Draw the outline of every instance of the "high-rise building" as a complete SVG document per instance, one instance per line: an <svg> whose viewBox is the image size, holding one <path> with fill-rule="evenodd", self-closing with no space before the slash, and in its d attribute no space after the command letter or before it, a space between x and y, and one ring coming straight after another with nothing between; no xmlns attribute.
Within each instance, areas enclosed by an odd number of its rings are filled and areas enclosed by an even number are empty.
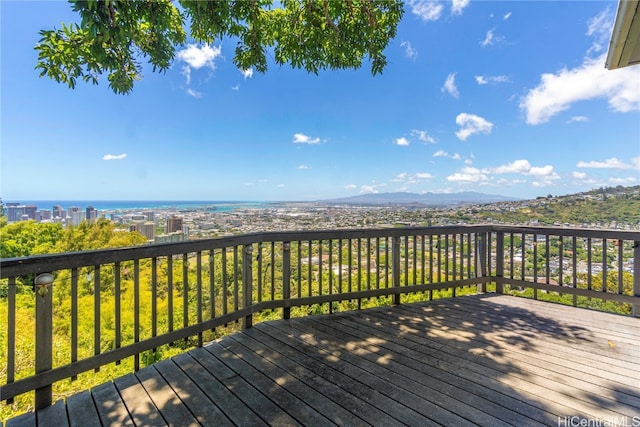
<svg viewBox="0 0 640 427"><path fill-rule="evenodd" d="M36 221L40 222L43 221L48 221L52 219L52 214L51 210L46 209L43 209L36 211Z"/></svg>
<svg viewBox="0 0 640 427"><path fill-rule="evenodd" d="M171 215L166 219L165 233L174 233L172 232L182 231L183 219L183 218L175 215Z"/></svg>
<svg viewBox="0 0 640 427"><path fill-rule="evenodd" d="M143 224L143 233L148 240L154 240L155 234L155 223L151 221L148 221Z"/></svg>
<svg viewBox="0 0 640 427"><path fill-rule="evenodd" d="M9 222L13 222L18 221L22 214L22 209L20 209L20 207L19 203L6 203L7 217L7 221Z"/></svg>
<svg viewBox="0 0 640 427"><path fill-rule="evenodd" d="M154 211L143 211L142 213L148 221L154 221L155 213Z"/></svg>
<svg viewBox="0 0 640 427"><path fill-rule="evenodd" d="M37 206L33 205L25 205L23 214L26 215L27 215L28 219L32 219L35 220L36 218L36 216Z"/></svg>
<svg viewBox="0 0 640 427"><path fill-rule="evenodd" d="M93 206L89 206L85 209L86 215L85 217L87 221L95 221L97 218L97 211Z"/></svg>
<svg viewBox="0 0 640 427"><path fill-rule="evenodd" d="M52 209L53 213L53 218L65 218L66 216L65 212L62 206L58 205L54 205Z"/></svg>
<svg viewBox="0 0 640 427"><path fill-rule="evenodd" d="M67 209L68 217L71 220L66 224L72 224L70 225L76 226L78 225L85 219L83 213L82 209L79 207L71 207Z"/></svg>

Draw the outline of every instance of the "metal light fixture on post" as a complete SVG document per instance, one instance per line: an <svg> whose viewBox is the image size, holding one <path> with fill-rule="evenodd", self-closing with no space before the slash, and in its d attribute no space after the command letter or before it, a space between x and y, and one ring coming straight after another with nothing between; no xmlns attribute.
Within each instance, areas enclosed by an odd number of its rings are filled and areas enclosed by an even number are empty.
<svg viewBox="0 0 640 427"><path fill-rule="evenodd" d="M44 296L48 291L53 281L53 275L50 273L41 273L35 277L34 282L34 289L40 296Z"/></svg>

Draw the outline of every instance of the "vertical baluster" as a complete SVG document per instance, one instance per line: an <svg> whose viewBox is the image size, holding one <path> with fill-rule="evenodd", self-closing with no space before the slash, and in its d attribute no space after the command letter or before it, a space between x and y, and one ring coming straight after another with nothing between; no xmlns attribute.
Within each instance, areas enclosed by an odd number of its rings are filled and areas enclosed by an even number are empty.
<svg viewBox="0 0 640 427"><path fill-rule="evenodd" d="M452 243L451 247L452 251L452 256L451 254L452 262L452 280L456 280L457 276L457 269L458 271L457 264L457 236L455 233L451 235ZM453 296L455 296L455 287L453 290Z"/></svg>
<svg viewBox="0 0 640 427"><path fill-rule="evenodd" d="M417 283L417 243L416 238L418 237L414 235L413 237L412 235L413 247L412 265L413 271L413 281L412 285L416 285Z"/></svg>
<svg viewBox="0 0 640 427"><path fill-rule="evenodd" d="M348 247L347 254L348 270L348 281L347 286L349 294L351 291L352 293L352 244L353 244L351 239L347 239Z"/></svg>
<svg viewBox="0 0 640 427"><path fill-rule="evenodd" d="M389 289L389 238L385 236L385 287Z"/></svg>
<svg viewBox="0 0 640 427"><path fill-rule="evenodd" d="M139 275L140 271L139 266L139 260L135 258L134 263L134 342L136 343L140 341L140 317L139 319L140 311L140 288ZM136 353L134 357L134 370L137 371L140 369L140 354Z"/></svg>
<svg viewBox="0 0 640 427"><path fill-rule="evenodd" d="M366 241L367 247L367 290L371 290L371 276L370 278L371 272L371 239L368 237Z"/></svg>
<svg viewBox="0 0 640 427"><path fill-rule="evenodd" d="M437 235L437 241L436 245L437 251L437 282L440 283L442 282L441 269L442 271L441 248L442 242L441 235Z"/></svg>
<svg viewBox="0 0 640 427"><path fill-rule="evenodd" d="M562 287L564 283L563 276L564 250L564 241L563 236L559 236L558 248L559 254L559 278L558 282L560 287Z"/></svg>
<svg viewBox="0 0 640 427"><path fill-rule="evenodd" d="M287 241L282 243L282 278L283 282L282 285L282 298L285 302L285 306L283 308L283 319L289 319L291 310L289 303L290 303L290 257L290 242Z"/></svg>
<svg viewBox="0 0 640 427"><path fill-rule="evenodd" d="M263 296L263 275L266 275L266 268L268 268L268 264L265 268L265 270L263 273L263 246L262 242L258 242L258 253L257 257L258 263L258 278L257 276L258 282L257 291L258 293L257 298L258 302L262 302Z"/></svg>
<svg viewBox="0 0 640 427"><path fill-rule="evenodd" d="M572 276L572 286L575 290L577 287L577 240L576 236L572 236L572 271L573 269ZM573 307L577 306L577 294L573 294Z"/></svg>
<svg viewBox="0 0 640 427"><path fill-rule="evenodd" d="M343 293L343 277L342 273L343 265L342 239L339 239L338 242L338 293L341 294Z"/></svg>
<svg viewBox="0 0 640 427"><path fill-rule="evenodd" d="M472 241L472 234L468 232L467 237L467 278L471 278L472 276L472 252L473 248Z"/></svg>
<svg viewBox="0 0 640 427"><path fill-rule="evenodd" d="M328 291L329 295L333 295L333 256L332 251L333 247L333 243L331 239L329 239L328 242L329 247L328 248L329 253L328 254L329 260L328 271L329 277L329 281L328 285L329 287ZM329 313L333 313L333 303L329 301Z"/></svg>
<svg viewBox="0 0 640 427"><path fill-rule="evenodd" d="M189 266L188 253L184 253L182 257L183 286L183 296L182 306L183 314L183 327L186 328L189 324L189 314L188 310L189 306L189 283L188 268ZM187 342L187 338L185 338L185 342Z"/></svg>
<svg viewBox="0 0 640 427"><path fill-rule="evenodd" d="M400 244L401 246L400 236L393 236L392 245L392 260L393 264L392 271L393 282L393 286L396 292L393 295L393 304L398 305L400 304L400 295L399 291L400 283L400 267L401 263L400 256Z"/></svg>
<svg viewBox="0 0 640 427"><path fill-rule="evenodd" d="M114 266L114 334L115 348L120 348L122 340L122 326L121 315L122 311L121 304L121 266L120 262L115 262ZM76 296L71 298L77 300L77 276L74 282L74 278L77 274L72 273L72 295ZM77 317L75 321L76 325L76 341L77 339ZM120 365L121 360L116 361L116 365ZM76 316L77 314L77 306L76 308ZM72 315L72 323L73 321L73 313Z"/></svg>
<svg viewBox="0 0 640 427"><path fill-rule="evenodd" d="M501 294L504 292L503 286L504 268L504 233L501 231L496 233L496 293Z"/></svg>
<svg viewBox="0 0 640 427"><path fill-rule="evenodd" d="M421 251L421 279L420 284L425 284L425 271L426 267L425 250L425 235L421 235L420 241Z"/></svg>
<svg viewBox="0 0 640 427"><path fill-rule="evenodd" d="M233 254L234 276L234 289L233 293L234 301L234 312L237 312L239 308L239 265L238 246L234 245L233 248Z"/></svg>
<svg viewBox="0 0 640 427"><path fill-rule="evenodd" d="M640 241L633 241L633 246L633 296L640 297ZM640 317L640 304L634 304L632 310L632 315L635 317Z"/></svg>
<svg viewBox="0 0 640 427"><path fill-rule="evenodd" d="M252 286L253 274L252 270L253 262L252 256L253 250L253 244L247 244L244 246L243 269L243 308L249 307L253 304L252 291ZM244 317L243 328L247 329L252 327L252 314L249 314Z"/></svg>
<svg viewBox="0 0 640 427"><path fill-rule="evenodd" d="M271 301L275 301L275 269L276 271L275 254L276 251L275 246L275 242L272 241L270 246L271 250L270 259L271 268L270 273L270 295Z"/></svg>
<svg viewBox="0 0 640 427"><path fill-rule="evenodd" d="M226 315L228 312L228 283L227 264L226 247L223 247L221 251L221 263L222 285L222 295L223 299L222 303L223 315Z"/></svg>
<svg viewBox="0 0 640 427"><path fill-rule="evenodd" d="M624 293L623 288L623 251L624 241L620 239L618 241L618 256L617 254L618 262L618 294L621 295Z"/></svg>
<svg viewBox="0 0 640 427"><path fill-rule="evenodd" d="M78 268L72 268L71 271L71 343L71 363L78 361ZM117 322L121 319L116 318L116 327L121 326ZM72 380L77 379L77 376L73 376Z"/></svg>
<svg viewBox="0 0 640 427"><path fill-rule="evenodd" d="M521 254L521 273L520 278L523 282L525 280L526 260L526 246L525 248L526 237L524 231L521 236L521 246L520 250Z"/></svg>
<svg viewBox="0 0 640 427"><path fill-rule="evenodd" d="M380 289L380 259L380 238L376 236L376 285L376 289Z"/></svg>
<svg viewBox="0 0 640 427"><path fill-rule="evenodd" d="M323 241L319 239L318 244L318 295L323 295L323 279L322 275L323 271Z"/></svg>
<svg viewBox="0 0 640 427"><path fill-rule="evenodd" d="M94 355L97 355L101 353L101 297L100 286L101 288L100 274L101 270L100 265L95 265L94 268ZM98 367L93 371L99 372L100 368Z"/></svg>
<svg viewBox="0 0 640 427"><path fill-rule="evenodd" d="M212 319L216 317L216 307L215 284L215 253L212 248L209 252L208 263L209 261L209 289L210 311L210 318Z"/></svg>
<svg viewBox="0 0 640 427"><path fill-rule="evenodd" d="M509 254L510 258L509 262L510 266L510 276L509 276L512 280L514 277L514 234L512 231L510 234L510 238L509 247L510 245Z"/></svg>
<svg viewBox="0 0 640 427"><path fill-rule="evenodd" d="M173 299L174 295L173 286L173 256L168 254L167 261L167 299L168 323L168 331L170 332L174 330L174 314Z"/></svg>
<svg viewBox="0 0 640 427"><path fill-rule="evenodd" d="M308 286L308 296L312 296L312 282L313 274L312 253L312 242L310 239L308 242L308 280L307 278Z"/></svg>
<svg viewBox="0 0 640 427"><path fill-rule="evenodd" d="M546 279L546 284L550 284L550 235L548 234L546 235L545 236L545 259L546 269L545 273Z"/></svg>
<svg viewBox="0 0 640 427"><path fill-rule="evenodd" d="M592 242L591 237L587 237L587 241L587 288L588 290L592 290Z"/></svg>
<svg viewBox="0 0 640 427"><path fill-rule="evenodd" d="M157 258L153 257L151 260L151 317L152 315L151 324L151 334L154 338L157 334ZM153 348L153 352L157 351Z"/></svg>
<svg viewBox="0 0 640 427"><path fill-rule="evenodd" d="M297 244L297 297L301 299L302 293L302 260L301 262L302 254L302 241L298 241Z"/></svg>
<svg viewBox="0 0 640 427"><path fill-rule="evenodd" d="M429 284L433 283L433 235L430 235L429 238ZM431 291L432 293L431 289L429 292L430 298L428 299L431 299Z"/></svg>
<svg viewBox="0 0 640 427"><path fill-rule="evenodd" d="M607 239L603 238L602 241L602 293L606 293L608 289L607 278Z"/></svg>
<svg viewBox="0 0 640 427"><path fill-rule="evenodd" d="M448 233L444 235L445 242L444 255L444 263L445 277L444 281L447 282L449 281L449 240L450 238Z"/></svg>
<svg viewBox="0 0 640 427"><path fill-rule="evenodd" d="M538 283L538 255L537 250L538 242L537 237L538 237L537 233L533 233L533 279L534 283ZM533 292L533 297L536 301L538 298L538 289L534 287Z"/></svg>
<svg viewBox="0 0 640 427"><path fill-rule="evenodd" d="M7 321L7 353L6 380L7 384L14 382L15 378L15 374L16 334L16 277L8 277L8 283L7 308L8 312ZM14 399L10 398L5 402L9 405L14 403Z"/></svg>
<svg viewBox="0 0 640 427"><path fill-rule="evenodd" d="M203 320L202 293L202 252L198 251L196 254L196 287L197 285L196 293L197 303L196 301L197 318L197 322L200 324ZM202 347L203 343L203 336L202 332L198 332L198 347ZM155 311L152 307L152 315L154 319L154 326L155 324ZM153 279L151 280L154 282L153 287L155 291L155 280ZM152 301L155 301L155 296L156 295L152 296ZM155 257L154 259L151 261L155 261ZM153 304L155 307L155 302Z"/></svg>

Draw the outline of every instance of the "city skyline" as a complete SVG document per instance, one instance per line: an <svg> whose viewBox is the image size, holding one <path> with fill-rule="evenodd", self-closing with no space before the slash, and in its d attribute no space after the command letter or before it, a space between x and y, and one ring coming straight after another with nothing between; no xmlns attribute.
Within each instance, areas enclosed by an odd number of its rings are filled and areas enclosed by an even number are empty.
<svg viewBox="0 0 640 427"><path fill-rule="evenodd" d="M324 71L317 76L271 63L266 74L238 70L231 61L235 41L226 39L207 46L189 42L179 49L173 66L164 74L153 74L148 66L130 96L112 94L104 76L99 87L80 83L74 91L38 75L36 70L38 31L78 20L66 2L0 2L2 25L2 146L0 196L5 200L224 200L309 201L388 192L479 192L528 199L547 194L569 194L603 186L640 184L640 66L608 71L603 66L618 2L407 2L398 34L385 51L390 62L381 76L372 77L367 63L358 71Z"/></svg>

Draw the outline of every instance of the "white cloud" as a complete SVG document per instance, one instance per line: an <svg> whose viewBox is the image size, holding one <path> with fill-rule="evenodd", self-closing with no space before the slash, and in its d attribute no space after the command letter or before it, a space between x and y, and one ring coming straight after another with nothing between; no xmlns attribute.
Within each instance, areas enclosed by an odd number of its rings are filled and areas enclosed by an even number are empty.
<svg viewBox="0 0 640 427"><path fill-rule="evenodd" d="M593 53L598 53L603 51L607 48L614 22L614 16L610 8L607 8L589 20L586 35L594 38L594 41L588 51L588 54Z"/></svg>
<svg viewBox="0 0 640 427"><path fill-rule="evenodd" d="M443 4L438 1L430 1L410 0L409 4L411 8L411 12L426 22L438 20L441 16L444 8Z"/></svg>
<svg viewBox="0 0 640 427"><path fill-rule="evenodd" d="M631 159L632 168L638 170L640 173L640 156L639 156Z"/></svg>
<svg viewBox="0 0 640 427"><path fill-rule="evenodd" d="M362 185L360 189L360 193L378 193L378 190L372 185Z"/></svg>
<svg viewBox="0 0 640 427"><path fill-rule="evenodd" d="M394 140L395 144L401 146L408 146L410 143L408 139L404 137L401 137Z"/></svg>
<svg viewBox="0 0 640 427"><path fill-rule="evenodd" d="M447 77L443 86L441 89L442 92L445 92L452 96L452 97L457 98L459 97L459 92L457 87L455 83L455 77L456 73L450 73Z"/></svg>
<svg viewBox="0 0 640 427"><path fill-rule="evenodd" d="M595 59L586 59L581 66L571 69L563 69L555 74L546 73L541 76L541 83L527 94L520 102L520 108L526 111L526 120L528 124L535 125L547 122L555 115L570 108L573 103L599 98L607 98L610 107L616 112L627 112L640 110L640 68L631 67L615 70L608 70L604 68L605 54Z"/></svg>
<svg viewBox="0 0 640 427"><path fill-rule="evenodd" d="M104 155L102 159L106 161L113 160L121 160L127 157L127 154L123 153L118 155L108 154Z"/></svg>
<svg viewBox="0 0 640 427"><path fill-rule="evenodd" d="M458 15L462 14L463 9L467 7L469 5L470 1L471 0L452 0L451 13L454 15Z"/></svg>
<svg viewBox="0 0 640 427"><path fill-rule="evenodd" d="M349 190L351 190L357 188L357 186L355 184L351 183L346 185L345 184L344 189Z"/></svg>
<svg viewBox="0 0 640 427"><path fill-rule="evenodd" d="M489 178L483 172L476 168L470 167L463 167L460 172L457 172L451 175L447 176L446 180L453 182L472 183L476 183L484 181L488 181Z"/></svg>
<svg viewBox="0 0 640 427"><path fill-rule="evenodd" d="M199 69L205 66L212 69L215 69L215 64L214 60L221 55L221 46L214 46L212 47L206 44L199 48L196 44L188 44L186 49L180 50L176 54L177 59L184 61L190 68Z"/></svg>
<svg viewBox="0 0 640 427"><path fill-rule="evenodd" d="M408 41L401 41L400 46L405 48L405 56L411 60L415 60L416 59L418 55L418 51L414 48L412 46L410 42Z"/></svg>
<svg viewBox="0 0 640 427"><path fill-rule="evenodd" d="M500 166L483 170L485 172L489 172L497 174L520 174L538 177L541 178L548 178L557 176L552 165L539 166L532 166L528 160L524 159L519 159L505 165Z"/></svg>
<svg viewBox="0 0 640 427"><path fill-rule="evenodd" d="M310 169L310 167L306 165L302 164L297 167L297 169L301 170L305 170Z"/></svg>
<svg viewBox="0 0 640 427"><path fill-rule="evenodd" d="M193 88L187 88L186 93L190 96L194 97L195 98L200 98L202 97L202 93L192 89Z"/></svg>
<svg viewBox="0 0 640 427"><path fill-rule="evenodd" d="M449 155L446 151L442 150L437 150L433 155L433 157L448 157Z"/></svg>
<svg viewBox="0 0 640 427"><path fill-rule="evenodd" d="M584 122L588 122L588 117L584 116L572 116L567 122L567 123Z"/></svg>
<svg viewBox="0 0 640 427"><path fill-rule="evenodd" d="M313 138L309 136L302 133L295 133L293 139L293 143L310 144L316 144L320 143L320 138L316 137L317 138Z"/></svg>
<svg viewBox="0 0 640 427"><path fill-rule="evenodd" d="M612 177L608 179L611 184L620 185L630 185L635 183L639 181L637 177L633 177L619 178Z"/></svg>
<svg viewBox="0 0 640 427"><path fill-rule="evenodd" d="M493 29L488 30L486 34L485 39L480 42L481 47L486 47L494 44L501 40L500 39L499 37L495 36L495 28L491 28Z"/></svg>
<svg viewBox="0 0 640 427"><path fill-rule="evenodd" d="M239 91L240 87L240 85L234 85L236 86L232 86L231 89L235 91Z"/></svg>
<svg viewBox="0 0 640 427"><path fill-rule="evenodd" d="M507 12L509 13L506 13L503 17L504 20L508 20L512 14L512 12Z"/></svg>
<svg viewBox="0 0 640 427"><path fill-rule="evenodd" d="M465 141L469 136L480 133L485 134L490 134L494 125L485 119L476 115L465 113L461 113L456 118L456 123L462 128L455 134L459 139Z"/></svg>
<svg viewBox="0 0 640 427"><path fill-rule="evenodd" d="M414 129L410 131L410 136L415 137L417 137L419 141L427 143L431 143L432 144L437 142L434 138L427 134L427 132L423 130Z"/></svg>
<svg viewBox="0 0 640 427"><path fill-rule="evenodd" d="M615 157L611 158L601 162L595 161L591 161L587 162L583 161L579 161L576 166L580 168L610 169L621 169L623 170L632 168L632 165L627 164L623 162Z"/></svg>
<svg viewBox="0 0 640 427"><path fill-rule="evenodd" d="M254 72L252 68L250 68L246 70L240 70L244 77L244 79L250 78L253 76L253 72Z"/></svg>
<svg viewBox="0 0 640 427"><path fill-rule="evenodd" d="M579 172L576 171L572 172L572 177L576 179L585 180L583 179L587 178L587 174L583 172Z"/></svg>
<svg viewBox="0 0 640 427"><path fill-rule="evenodd" d="M429 173L425 172L419 172L415 174L415 175L417 179L432 179L433 177L433 175Z"/></svg>
<svg viewBox="0 0 640 427"><path fill-rule="evenodd" d="M507 76L501 75L492 76L482 75L477 75L473 77L475 77L476 81L479 85L491 84L504 83L509 83L511 79Z"/></svg>

